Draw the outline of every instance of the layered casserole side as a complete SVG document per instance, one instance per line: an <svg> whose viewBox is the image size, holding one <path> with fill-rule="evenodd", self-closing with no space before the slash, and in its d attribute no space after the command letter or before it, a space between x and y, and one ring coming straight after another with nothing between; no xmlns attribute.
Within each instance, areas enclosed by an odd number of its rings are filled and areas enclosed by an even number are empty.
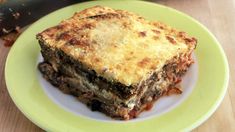
<svg viewBox="0 0 235 132"><path fill-rule="evenodd" d="M41 51L44 61L39 64L39 69L47 80L52 84L60 89L64 92L76 96L82 102L88 105L91 109L100 111L112 117L120 119L129 119L137 117L143 111L150 108L155 100L162 96L172 93L182 93L176 86L181 80L181 78L193 62L191 55L196 46L197 42L195 38L188 36L185 32L181 32L159 22L154 22L148 21L141 17L133 13L121 10L115 10L108 7L95 6L74 14L73 17L63 21L56 26L47 29L37 35L37 38L41 47Z"/></svg>

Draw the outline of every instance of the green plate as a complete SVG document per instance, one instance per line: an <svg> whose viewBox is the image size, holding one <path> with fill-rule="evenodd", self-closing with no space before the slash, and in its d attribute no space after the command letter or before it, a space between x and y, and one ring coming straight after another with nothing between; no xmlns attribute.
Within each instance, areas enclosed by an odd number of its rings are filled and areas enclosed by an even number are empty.
<svg viewBox="0 0 235 132"><path fill-rule="evenodd" d="M190 130L196 127L208 118L216 109L224 97L228 83L229 71L227 60L221 46L214 36L201 24L192 18L176 10L163 6L151 3L140 1L127 1L123 2L119 1L94 1L74 5L61 9L46 16L41 19L28 28L17 40L9 53L6 64L5 73L6 82L10 95L17 106L30 120L42 128L48 131L59 131L63 132L70 131L89 131L116 132L133 131L137 132L150 131L169 131ZM175 108L168 112L159 116L141 121L121 123L113 122L104 122L87 118L70 113L58 106L52 101L47 96L42 89L38 79L37 63L40 50L39 46L35 38L36 34L41 31L60 22L62 19L69 18L73 13L95 5L101 5L121 9L128 10L139 14L150 20L159 20L174 27L185 31L198 39L198 45L195 52L199 68L198 79L192 93L188 98Z"/></svg>

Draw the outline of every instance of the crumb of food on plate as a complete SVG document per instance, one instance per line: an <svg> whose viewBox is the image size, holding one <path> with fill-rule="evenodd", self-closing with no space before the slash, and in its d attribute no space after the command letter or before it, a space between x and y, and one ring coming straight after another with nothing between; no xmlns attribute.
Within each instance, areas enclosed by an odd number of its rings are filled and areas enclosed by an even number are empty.
<svg viewBox="0 0 235 132"><path fill-rule="evenodd" d="M2 32L7 34L8 33L12 31L10 30L8 30L4 28L2 28Z"/></svg>
<svg viewBox="0 0 235 132"><path fill-rule="evenodd" d="M9 47L13 45L15 41L21 33L21 30L19 26L16 26L14 31L10 33L9 32L11 31L7 31L5 28L6 32L4 33L9 33L3 36L1 36L1 38L3 41L4 46Z"/></svg>
<svg viewBox="0 0 235 132"><path fill-rule="evenodd" d="M9 11L12 12L13 12L12 8L8 8Z"/></svg>
<svg viewBox="0 0 235 132"><path fill-rule="evenodd" d="M18 19L20 17L20 13L18 12L14 13L12 13L12 16L16 19Z"/></svg>
<svg viewBox="0 0 235 132"><path fill-rule="evenodd" d="M99 111L107 115L116 119L127 120L138 117L141 112L151 109L155 101L164 96L169 96L182 93L178 86L181 81L182 76L186 73L189 67L193 64L192 53L196 47L197 40L186 33L173 28L158 21L150 21L138 15L128 11L113 9L108 7L96 6L84 10L80 12L76 12L72 17L62 21L56 26L48 28L37 34L36 38L38 39L42 55L44 59L38 66L44 78L56 87L65 93L75 96L82 102L88 106L93 111Z"/></svg>

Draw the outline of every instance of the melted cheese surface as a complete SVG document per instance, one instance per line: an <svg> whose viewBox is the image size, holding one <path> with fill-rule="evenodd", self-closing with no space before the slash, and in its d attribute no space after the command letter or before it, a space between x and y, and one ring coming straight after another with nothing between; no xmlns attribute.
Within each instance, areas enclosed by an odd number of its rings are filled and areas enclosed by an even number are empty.
<svg viewBox="0 0 235 132"><path fill-rule="evenodd" d="M178 31L158 22L150 22L132 13L126 11L116 10L106 7L101 7L97 6L75 14L72 18L63 21L57 26L48 29L39 34L38 38L51 47L60 49L75 59L77 59L89 68L94 70L99 75L111 81L116 81L126 85L126 86L137 85L142 80L146 79L152 72L160 70L166 63L174 57L186 52L193 48L196 42L186 36L185 34ZM191 40L187 43L186 39Z"/></svg>

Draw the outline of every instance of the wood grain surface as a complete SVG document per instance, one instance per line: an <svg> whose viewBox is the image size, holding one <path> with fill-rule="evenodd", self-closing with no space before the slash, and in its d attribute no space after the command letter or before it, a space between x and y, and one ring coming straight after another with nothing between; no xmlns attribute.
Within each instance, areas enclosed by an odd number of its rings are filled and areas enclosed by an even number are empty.
<svg viewBox="0 0 235 132"><path fill-rule="evenodd" d="M176 9L188 14L196 19L206 26L217 38L221 44L227 56L229 62L230 72L230 78L228 90L226 95L222 103L213 115L205 122L197 128L192 131L197 132L230 132L235 131L235 0L155 0L154 2L162 4ZM7 55L10 48L8 47L4 47L0 41L0 132L35 132L33 131L39 132L44 131L36 126L21 113L14 104L9 95L7 91L4 76L4 66Z"/></svg>

